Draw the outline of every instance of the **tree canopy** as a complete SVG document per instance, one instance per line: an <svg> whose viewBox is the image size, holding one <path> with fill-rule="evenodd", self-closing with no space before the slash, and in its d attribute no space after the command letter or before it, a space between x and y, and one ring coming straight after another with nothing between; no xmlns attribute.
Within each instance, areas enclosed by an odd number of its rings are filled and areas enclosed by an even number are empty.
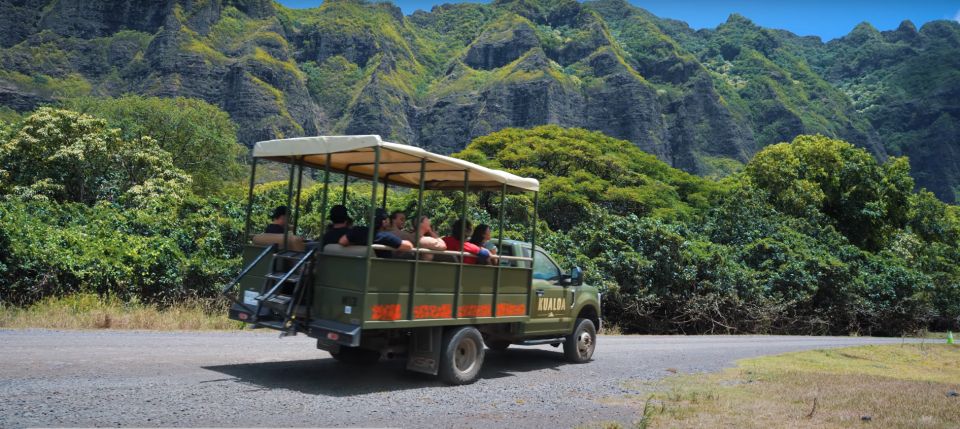
<svg viewBox="0 0 960 429"><path fill-rule="evenodd" d="M246 151L237 141L237 127L226 113L217 107L198 99L180 97L172 98L145 97L137 95L128 95L118 98L104 98L86 97L65 100L64 105L72 110L105 119L110 127L119 128L123 139L133 140L148 136L156 141L159 147L170 154L173 164L191 175L193 179L192 190L201 195L208 195L220 191L224 185L241 177L243 169L239 161Z"/></svg>

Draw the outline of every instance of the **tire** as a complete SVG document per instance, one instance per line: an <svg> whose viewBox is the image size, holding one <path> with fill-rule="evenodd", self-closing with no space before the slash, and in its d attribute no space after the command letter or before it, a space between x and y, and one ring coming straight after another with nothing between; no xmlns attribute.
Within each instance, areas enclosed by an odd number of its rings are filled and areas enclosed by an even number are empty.
<svg viewBox="0 0 960 429"><path fill-rule="evenodd" d="M591 360L596 346L596 329L592 321L588 319L577 319L573 333L567 337L564 343L564 353L565 357L569 362L576 363L584 363Z"/></svg>
<svg viewBox="0 0 960 429"><path fill-rule="evenodd" d="M381 356L378 351L364 349L356 347L341 346L339 353L331 353L332 357L339 362L354 365L372 365L378 362Z"/></svg>
<svg viewBox="0 0 960 429"><path fill-rule="evenodd" d="M507 349L511 344L511 342L506 340L485 340L484 342L488 348L494 351L502 351Z"/></svg>
<svg viewBox="0 0 960 429"><path fill-rule="evenodd" d="M443 338L439 370L439 376L444 382L454 385L460 385L472 383L477 379L484 360L484 344L481 333L475 328L471 326L449 328Z"/></svg>

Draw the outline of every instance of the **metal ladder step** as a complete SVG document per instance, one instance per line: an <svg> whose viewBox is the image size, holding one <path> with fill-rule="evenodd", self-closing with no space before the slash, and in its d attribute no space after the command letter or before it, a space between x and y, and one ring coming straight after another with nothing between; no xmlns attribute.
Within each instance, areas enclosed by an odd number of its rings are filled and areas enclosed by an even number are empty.
<svg viewBox="0 0 960 429"><path fill-rule="evenodd" d="M287 273L279 272L281 273L270 273L265 276L265 278L270 279L275 281L279 281L285 277ZM286 282L291 283L297 283L300 279L301 276L298 274L292 274L287 277Z"/></svg>
<svg viewBox="0 0 960 429"><path fill-rule="evenodd" d="M258 327L264 327L277 330L285 330L284 322L275 320L261 320L257 322Z"/></svg>
<svg viewBox="0 0 960 429"><path fill-rule="evenodd" d="M286 312L289 304L293 297L289 295L277 294L264 299L262 296L257 299L262 299L262 306L281 312Z"/></svg>
<svg viewBox="0 0 960 429"><path fill-rule="evenodd" d="M273 257L276 259L282 259L294 261L297 261L303 257L305 253L304 252L286 251L281 251L274 254Z"/></svg>

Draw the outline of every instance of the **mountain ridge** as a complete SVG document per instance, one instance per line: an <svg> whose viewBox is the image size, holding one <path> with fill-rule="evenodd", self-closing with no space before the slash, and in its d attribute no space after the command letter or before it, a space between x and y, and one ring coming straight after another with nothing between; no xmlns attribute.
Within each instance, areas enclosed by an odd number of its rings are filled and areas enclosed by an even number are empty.
<svg viewBox="0 0 960 429"><path fill-rule="evenodd" d="M491 4L447 4L405 15L395 5L354 0L329 0L314 9L289 9L268 0L168 0L146 3L118 0L93 3L76 0L7 0L0 3L0 21L8 20L0 33L0 105L19 111L77 95L116 96L126 93L201 98L226 110L239 125L241 142L314 134L380 134L390 139L445 153L459 151L472 139L505 128L552 124L590 129L627 140L673 166L701 175L720 176L735 171L763 147L809 133L841 138L869 150L876 157L909 155L917 182L948 202L957 201L960 187L960 64L960 24L935 20L918 29L907 20L895 30L879 31L867 23L856 26L847 36L829 41L760 27L736 13L715 29L694 30L680 21L659 18L622 0L573 1L499 0Z"/></svg>

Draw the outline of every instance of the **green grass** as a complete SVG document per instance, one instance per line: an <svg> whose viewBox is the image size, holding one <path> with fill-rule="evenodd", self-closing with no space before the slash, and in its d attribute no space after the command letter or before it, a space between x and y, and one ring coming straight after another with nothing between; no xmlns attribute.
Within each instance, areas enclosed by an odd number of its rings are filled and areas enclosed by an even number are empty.
<svg viewBox="0 0 960 429"><path fill-rule="evenodd" d="M633 388L654 393L608 398L607 402L630 405L637 409L639 420L634 423L637 427L733 427L744 428L799 427L836 428L863 425L886 428L905 427L938 428L955 427L960 420L960 397L949 395L960 389L960 346L951 346L938 341L934 343L870 346L808 351L741 360L736 367L712 374L679 374L655 383L633 383ZM607 423L603 427L623 427Z"/></svg>

